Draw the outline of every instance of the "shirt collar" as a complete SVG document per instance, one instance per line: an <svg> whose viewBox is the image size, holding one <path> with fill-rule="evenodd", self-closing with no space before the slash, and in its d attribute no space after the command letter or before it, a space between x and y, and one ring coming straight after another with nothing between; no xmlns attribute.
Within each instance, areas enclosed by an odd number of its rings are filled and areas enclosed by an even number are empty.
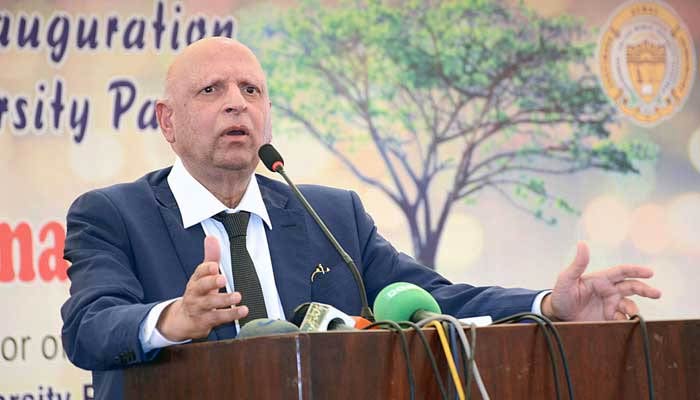
<svg viewBox="0 0 700 400"><path fill-rule="evenodd" d="M178 156L167 179L169 185L180 211L183 223L185 229L197 224L223 211L235 212L246 211L256 215L262 219L269 229L273 228L266 208L256 178L252 175L245 192L236 208L230 209L220 201L189 173Z"/></svg>

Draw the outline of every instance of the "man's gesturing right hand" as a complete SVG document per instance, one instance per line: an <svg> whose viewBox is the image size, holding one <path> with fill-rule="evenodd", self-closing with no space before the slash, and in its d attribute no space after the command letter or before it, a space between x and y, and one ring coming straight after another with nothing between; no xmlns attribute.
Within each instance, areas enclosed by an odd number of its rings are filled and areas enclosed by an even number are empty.
<svg viewBox="0 0 700 400"><path fill-rule="evenodd" d="M172 341L180 341L207 337L213 327L245 317L248 313L248 308L244 306L236 306L241 300L241 296L238 292L230 293L219 293L219 289L225 286L225 277L219 273L220 253L220 248L217 238L208 235L204 241L204 260L195 270L186 287L183 297L177 300L164 309L156 326L159 332L166 338Z"/></svg>

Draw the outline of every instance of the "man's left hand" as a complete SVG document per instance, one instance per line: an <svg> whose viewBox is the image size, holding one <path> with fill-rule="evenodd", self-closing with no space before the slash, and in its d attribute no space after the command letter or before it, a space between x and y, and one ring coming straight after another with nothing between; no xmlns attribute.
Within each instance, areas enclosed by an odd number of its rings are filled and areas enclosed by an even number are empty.
<svg viewBox="0 0 700 400"><path fill-rule="evenodd" d="M585 243L579 242L577 249L577 253L571 265L560 273L551 294L545 296L541 308L544 315L554 320L565 321L573 320L582 321L609 320L622 320L639 312L637 304L627 296L636 295L651 298L658 298L662 295L660 291L639 280L639 278L649 278L653 276L653 271L646 267L630 265L620 265L600 271L583 275L589 263L589 249Z"/></svg>

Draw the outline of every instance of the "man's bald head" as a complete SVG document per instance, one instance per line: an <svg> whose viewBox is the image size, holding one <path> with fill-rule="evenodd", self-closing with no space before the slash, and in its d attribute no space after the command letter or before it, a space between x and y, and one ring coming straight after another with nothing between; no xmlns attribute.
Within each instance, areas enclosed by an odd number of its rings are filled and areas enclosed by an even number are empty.
<svg viewBox="0 0 700 400"><path fill-rule="evenodd" d="M179 95L183 81L187 82L190 77L197 76L197 69L201 68L207 61L224 56L235 58L248 62L256 67L262 77L264 77L264 73L260 64L254 53L246 46L237 40L225 37L208 37L197 41L186 47L173 61L168 69L165 82L164 94L166 102L175 98ZM267 95L267 89L265 84L265 92Z"/></svg>
<svg viewBox="0 0 700 400"><path fill-rule="evenodd" d="M248 182L259 161L257 152L261 145L270 142L272 137L270 103L263 71L258 60L250 49L236 40L222 37L214 37L197 41L186 48L173 61L166 75L165 98L156 102L156 112L162 133L191 175L211 190L225 180L236 185Z"/></svg>

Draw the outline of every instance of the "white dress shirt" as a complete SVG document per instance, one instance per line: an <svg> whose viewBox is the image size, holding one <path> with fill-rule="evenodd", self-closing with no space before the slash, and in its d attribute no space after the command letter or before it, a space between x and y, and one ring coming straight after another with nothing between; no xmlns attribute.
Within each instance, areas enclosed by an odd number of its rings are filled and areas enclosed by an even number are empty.
<svg viewBox="0 0 700 400"><path fill-rule="evenodd" d="M221 269L226 279L226 290L230 293L236 290L232 275L229 239L223 224L211 217L223 211L230 213L245 211L251 213L247 229L246 247L253 261L263 291L268 319L285 319L284 312L275 282L265 228L272 229L272 225L255 177L252 176L245 192L236 208L230 209L222 203L188 172L178 157L168 177L168 183L180 210L184 230L200 223L207 236L213 236L218 239L221 249ZM141 326L139 336L144 352L163 347L189 341L173 342L165 338L155 327L164 308L178 298L160 303L152 308ZM236 320L236 328L240 328Z"/></svg>

